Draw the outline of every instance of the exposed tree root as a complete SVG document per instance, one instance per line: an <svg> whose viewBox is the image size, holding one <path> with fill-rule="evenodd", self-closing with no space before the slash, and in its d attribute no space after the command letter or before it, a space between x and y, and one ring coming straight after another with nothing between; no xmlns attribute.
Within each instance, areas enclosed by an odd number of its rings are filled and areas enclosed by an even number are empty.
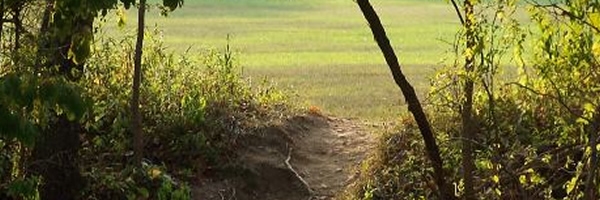
<svg viewBox="0 0 600 200"><path fill-rule="evenodd" d="M290 148L288 143L287 145L289 150L288 151L288 155L285 161L285 163L288 169L292 172L293 172L297 179L301 181L301 182L306 188L310 195L311 196L313 196L315 193L313 189L310 186L304 179L293 167L290 162L293 149L291 146ZM310 197L309 199L311 199Z"/></svg>

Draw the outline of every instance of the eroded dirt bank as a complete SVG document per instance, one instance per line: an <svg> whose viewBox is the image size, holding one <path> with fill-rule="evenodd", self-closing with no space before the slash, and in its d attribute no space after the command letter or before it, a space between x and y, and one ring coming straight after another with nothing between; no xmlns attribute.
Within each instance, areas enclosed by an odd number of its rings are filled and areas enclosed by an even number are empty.
<svg viewBox="0 0 600 200"><path fill-rule="evenodd" d="M208 180L204 181L193 188L193 198L197 200L227 200L231 199L244 200L256 199L267 200L281 200L334 199L335 195L354 179L360 163L367 155L374 143L374 137L357 123L350 120L316 115L304 115L291 118L277 125L266 128L259 134L243 138L244 143L238 150L239 159L236 165L224 170L223 175L216 180Z"/></svg>

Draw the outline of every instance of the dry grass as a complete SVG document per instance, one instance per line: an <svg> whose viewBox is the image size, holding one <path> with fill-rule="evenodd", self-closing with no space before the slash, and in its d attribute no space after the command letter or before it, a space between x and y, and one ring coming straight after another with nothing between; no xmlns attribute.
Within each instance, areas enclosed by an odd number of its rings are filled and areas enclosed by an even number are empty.
<svg viewBox="0 0 600 200"><path fill-rule="evenodd" d="M156 24L164 31L165 43L178 51L183 51L191 46L193 52L208 47L224 47L227 42L227 35L231 36L230 43L239 54L240 62L244 67L244 75L256 78L267 77L276 82L280 88L293 90L306 101L305 105L313 105L322 108L323 112L346 117L355 117L372 121L388 120L405 111L403 98L394 84L383 59L358 8L352 0L254 0L250 1L232 0L186 0L184 7L176 11L166 18L160 16L155 12L149 15L149 25ZM450 46L443 42L451 40L459 26L451 6L441 1L407 0L409 1L382 0L373 2L382 19L407 75L421 94L425 93L429 85L428 77L439 64L445 52ZM136 18L131 13L128 25L133 26Z"/></svg>

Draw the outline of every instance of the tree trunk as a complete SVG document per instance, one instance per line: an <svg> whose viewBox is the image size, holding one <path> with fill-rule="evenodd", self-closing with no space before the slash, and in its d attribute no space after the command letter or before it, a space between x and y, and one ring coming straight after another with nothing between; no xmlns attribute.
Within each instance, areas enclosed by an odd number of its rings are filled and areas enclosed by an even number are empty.
<svg viewBox="0 0 600 200"><path fill-rule="evenodd" d="M472 54L465 57L465 70L467 74L467 78L465 79L464 92L464 100L461 111L462 123L462 159L464 190L464 199L470 200L471 199L475 199L473 184L473 175L474 165L472 152L473 152L472 142L474 141L474 124L472 118L473 93L474 83L470 76L474 69L474 56ZM464 5L466 20L464 25L466 30L466 49L471 50L475 49L475 33L473 27L474 23L473 20L474 11L473 13L473 6L470 0L465 0Z"/></svg>
<svg viewBox="0 0 600 200"><path fill-rule="evenodd" d="M73 200L77 199L80 192L85 186L85 181L79 172L78 153L81 143L79 136L84 130L82 126L76 122L69 121L66 115L59 115L43 133L37 141L32 153L31 169L33 173L42 177L44 181L39 188L40 195L40 199L50 199Z"/></svg>
<svg viewBox="0 0 600 200"><path fill-rule="evenodd" d="M402 71L397 57L387 37L385 30L382 25L378 16L368 0L356 0L364 16L368 22L374 37L384 56L393 76L395 82L401 90L408 105L408 108L417 123L425 143L427 154L433 166L434 172L434 177L441 199L456 199L453 190L445 180L445 173L443 168L443 164L436 141L429 122L424 112L413 87L411 85L406 79Z"/></svg>
<svg viewBox="0 0 600 200"><path fill-rule="evenodd" d="M20 14L21 16L22 5L24 5L20 2L16 2L12 5L13 18L12 18L14 26L15 26L15 30L14 37L15 35L14 42L14 52L17 52L20 47L21 28L22 28L21 19Z"/></svg>
<svg viewBox="0 0 600 200"><path fill-rule="evenodd" d="M598 133L600 130L600 106L596 106L593 119L590 123L589 131L588 136L588 143L591 150L590 160L588 165L589 169L588 175L586 180L585 187L586 189L584 199L593 200L597 199L597 186L596 177L597 177L596 173L598 166L598 152L596 147L597 145Z"/></svg>
<svg viewBox="0 0 600 200"><path fill-rule="evenodd" d="M142 122L142 118L139 107L140 101L140 89L142 74L141 63L142 59L145 22L145 12L146 0L140 0L138 12L138 29L135 53L134 58L134 73L132 90L131 111L131 125L133 136L134 155L134 159L135 165L140 165L143 157L144 144L143 137Z"/></svg>
<svg viewBox="0 0 600 200"><path fill-rule="evenodd" d="M39 73L43 65L44 60L48 57L48 50L45 49L51 49L50 41L48 40L50 35L49 32L51 13L52 15L54 4L54 0L45 0L44 10L42 16L42 18L39 30L39 39L37 42L38 48L37 48L34 73ZM52 55L51 57L57 57Z"/></svg>
<svg viewBox="0 0 600 200"><path fill-rule="evenodd" d="M473 146L475 131L475 125L472 118L473 95L474 83L470 76L474 70L474 54L472 53L466 56L464 69L467 75L465 79L464 92L464 99L461 111L462 125L462 164L463 170L464 192L464 199L469 200L475 199L473 173L474 169ZM466 35L466 50L474 50L476 43L475 39L474 20L473 3L469 0L464 1L465 16L466 20L464 26L466 30L465 37Z"/></svg>
<svg viewBox="0 0 600 200"><path fill-rule="evenodd" d="M33 173L42 176L44 181L40 188L40 199L76 199L85 185L85 180L81 177L78 160L78 152L81 146L80 135L86 131L78 121L70 121L66 115L58 115L55 111L52 116L56 116L49 124L47 129L43 130L41 137L37 140L32 153ZM72 23L70 27L63 27L55 22L47 19L43 19L40 26L50 32L46 35L42 35L42 41L38 42L39 49L46 49L43 51L39 50L36 64L44 60L47 62L44 66L52 69L58 65L60 71L56 75L65 77L71 81L77 81L78 77L71 74L74 69L83 70L84 63L78 63L67 55L72 44L72 39L83 30L91 30L93 23L93 16L84 16L79 13L75 14L62 7L55 9L66 18L70 19ZM51 32L59 27L68 30L61 35ZM49 12L51 6L47 5L45 12ZM49 0L45 3L52 3L55 1Z"/></svg>
<svg viewBox="0 0 600 200"><path fill-rule="evenodd" d="M2 41L3 29L4 22L5 6L5 2L4 0L0 0L0 41ZM1 42L0 45L0 49L4 48L3 47Z"/></svg>

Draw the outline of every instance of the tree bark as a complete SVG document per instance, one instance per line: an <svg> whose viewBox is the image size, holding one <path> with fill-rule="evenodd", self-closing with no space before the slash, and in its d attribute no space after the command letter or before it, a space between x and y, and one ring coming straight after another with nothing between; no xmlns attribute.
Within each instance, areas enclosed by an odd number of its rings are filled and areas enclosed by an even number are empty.
<svg viewBox="0 0 600 200"><path fill-rule="evenodd" d="M13 23L15 27L15 31L14 36L15 36L14 41L14 52L17 52L20 47L21 28L22 28L21 21L21 17L20 17L23 3L19 2L15 2L12 6L13 18L12 16Z"/></svg>
<svg viewBox="0 0 600 200"><path fill-rule="evenodd" d="M462 125L462 164L463 170L464 192L464 199L469 200L475 199L473 173L475 167L473 160L473 144L475 132L475 125L473 122L472 115L473 97L474 83L470 76L474 70L474 53L466 56L464 69L467 75L464 86L464 99L461 111ZM473 5L470 0L464 0L465 19L466 18L464 25L466 31L465 35L466 37L466 50L474 50L476 44L475 37L475 33L473 28L474 24L474 18Z"/></svg>
<svg viewBox="0 0 600 200"><path fill-rule="evenodd" d="M2 41L3 29L4 22L5 6L5 2L4 0L0 0L0 41ZM1 43L0 44L0 49L4 48L3 47Z"/></svg>
<svg viewBox="0 0 600 200"><path fill-rule="evenodd" d="M456 4L456 0L451 0L451 2L456 13L461 23L461 25L464 25L465 24L464 19L460 11L460 7L459 9L457 2Z"/></svg>
<svg viewBox="0 0 600 200"><path fill-rule="evenodd" d="M586 189L584 199L593 200L597 199L597 186L596 177L597 177L596 173L598 166L598 151L596 147L597 145L598 133L600 130L600 106L596 106L593 119L590 123L589 131L588 136L588 142L591 152L589 164L589 170L585 185Z"/></svg>
<svg viewBox="0 0 600 200"><path fill-rule="evenodd" d="M33 163L35 163L32 170L33 173L43 177L44 181L40 187L40 199L77 199L80 192L85 186L86 182L80 173L80 169L78 161L78 152L81 146L80 135L86 132L80 123L76 121L70 121L66 115L53 112L52 116L57 116L49 124L49 128L44 129L41 137L37 140L32 153ZM68 27L64 27L55 21L47 19L43 19L41 23L40 35L42 36L38 49L45 49L39 51L36 60L36 64L40 64L42 59L49 63L44 66L53 69L58 66L59 73L54 75L66 77L69 81L76 81L80 78L71 75L72 69L83 70L84 63L79 63L68 56L69 49L72 44L72 39L84 29L91 30L93 25L93 16L76 14L68 9L59 4L57 10L62 15L73 23ZM48 0L44 13L49 12L50 4L56 1ZM54 32L59 27L67 31L60 35ZM48 33L43 32L45 29Z"/></svg>
<svg viewBox="0 0 600 200"><path fill-rule="evenodd" d="M397 57L391 45L384 29L377 14L371 5L368 0L356 0L364 16L368 22L373 35L391 71L395 82L401 90L408 105L408 108L417 123L425 143L427 154L433 166L434 172L434 178L439 191L439 196L443 199L456 199L453 190L445 180L445 173L443 168L443 164L435 138L429 122L425 114L412 85L407 81L402 71Z"/></svg>
<svg viewBox="0 0 600 200"><path fill-rule="evenodd" d="M35 69L34 73L39 73L43 66L44 59L48 57L48 50L46 50L50 48L49 34L50 20L54 5L54 0L46 0L44 5L44 9L40 26L39 31L39 38L37 42L38 47L36 53L37 55L35 61ZM45 65L49 63L44 63Z"/></svg>
<svg viewBox="0 0 600 200"><path fill-rule="evenodd" d="M135 165L140 165L143 157L144 144L143 137L142 122L142 118L139 107L140 103L140 88L142 76L141 62L142 60L143 46L145 23L145 14L146 0L140 0L138 12L138 29L135 53L134 58L134 71L132 91L131 110L131 126L133 135L134 159Z"/></svg>
<svg viewBox="0 0 600 200"><path fill-rule="evenodd" d="M40 199L50 199L73 200L77 199L81 190L85 187L86 182L79 172L80 168L79 165L78 152L81 145L79 134L84 132L84 128L79 123L68 120L67 116L63 114L57 116L37 141L32 153L31 172L42 177L44 181L39 187Z"/></svg>

